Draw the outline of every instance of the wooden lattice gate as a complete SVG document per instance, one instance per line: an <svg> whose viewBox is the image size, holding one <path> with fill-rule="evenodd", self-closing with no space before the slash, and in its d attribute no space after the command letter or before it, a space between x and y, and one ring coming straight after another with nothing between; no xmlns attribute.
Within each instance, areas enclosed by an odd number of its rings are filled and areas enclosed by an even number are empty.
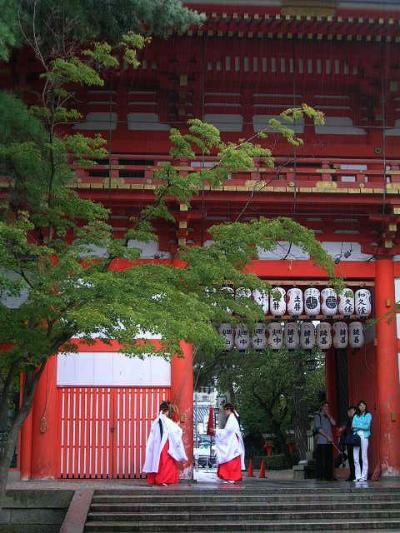
<svg viewBox="0 0 400 533"><path fill-rule="evenodd" d="M160 402L170 397L170 387L60 387L61 428L60 433L60 478L136 478L141 476L141 470L144 460L145 445L152 419L156 416Z"/></svg>

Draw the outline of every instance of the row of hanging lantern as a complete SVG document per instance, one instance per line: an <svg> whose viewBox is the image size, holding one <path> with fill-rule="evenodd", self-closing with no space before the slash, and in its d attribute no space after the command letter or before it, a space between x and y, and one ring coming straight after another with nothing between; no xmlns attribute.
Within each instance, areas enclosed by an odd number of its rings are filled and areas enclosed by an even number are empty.
<svg viewBox="0 0 400 533"><path fill-rule="evenodd" d="M316 346L320 349L327 350L333 346L337 349L352 348L361 348L365 342L365 336L363 324L358 321L347 323L342 321L338 321L331 324L327 322L320 322L316 326L311 322L279 322L257 323L253 335L249 333L247 326L241 324L234 327L228 323L222 323L218 331L225 341L227 350L237 349L243 351L252 348L256 350L263 350L267 348L275 350L286 348L290 350L301 349L310 350Z"/></svg>
<svg viewBox="0 0 400 533"><path fill-rule="evenodd" d="M287 290L281 287L274 287L270 293L257 290L251 291L250 289L240 288L236 290L236 296L242 297L253 298L262 308L265 315L269 313L273 316L279 317L287 314L295 317L305 314L310 317L314 317L322 314L327 317L332 317L336 315L347 317L354 315L360 318L365 318L371 315L372 303L371 292L367 289L362 288L354 291L348 288L344 289L341 293L337 294L334 289L328 287L320 290L314 287L308 288L303 291L300 288L294 287ZM228 286L224 289L229 290Z"/></svg>

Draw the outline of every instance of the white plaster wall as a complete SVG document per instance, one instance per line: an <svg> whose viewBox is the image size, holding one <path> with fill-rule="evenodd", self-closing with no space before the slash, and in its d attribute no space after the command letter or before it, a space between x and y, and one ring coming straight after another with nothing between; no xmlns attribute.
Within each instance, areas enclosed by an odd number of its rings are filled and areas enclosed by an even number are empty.
<svg viewBox="0 0 400 533"><path fill-rule="evenodd" d="M149 356L142 359L135 357L128 357L117 352L80 352L74 353L57 354L57 386L171 386L171 363L160 356Z"/></svg>

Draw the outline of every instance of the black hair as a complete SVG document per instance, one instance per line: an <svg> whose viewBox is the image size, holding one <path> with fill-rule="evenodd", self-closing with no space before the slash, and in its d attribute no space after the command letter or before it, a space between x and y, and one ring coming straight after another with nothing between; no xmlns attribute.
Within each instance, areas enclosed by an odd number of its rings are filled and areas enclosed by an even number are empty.
<svg viewBox="0 0 400 533"><path fill-rule="evenodd" d="M364 400L360 400L357 404L356 410L358 415L361 415L361 411L360 411L359 407L361 403L365 405L366 407L364 414L366 414L370 411L368 411L368 406L366 401Z"/></svg>
<svg viewBox="0 0 400 533"><path fill-rule="evenodd" d="M236 419L240 427L240 418L233 404L231 403L226 403L223 408L225 411L225 409L229 409L232 412Z"/></svg>
<svg viewBox="0 0 400 533"><path fill-rule="evenodd" d="M164 412L164 411L168 411L170 408L170 402L168 401L162 401L159 407L159 411ZM158 420L158 421L160 432L160 437L162 440L163 436L163 425L161 419Z"/></svg>
<svg viewBox="0 0 400 533"><path fill-rule="evenodd" d="M168 401L164 401L160 404L159 411L165 411L169 410L170 406L170 402Z"/></svg>
<svg viewBox="0 0 400 533"><path fill-rule="evenodd" d="M354 409L356 412L357 410L357 406L353 405L349 405L347 409L347 410Z"/></svg>

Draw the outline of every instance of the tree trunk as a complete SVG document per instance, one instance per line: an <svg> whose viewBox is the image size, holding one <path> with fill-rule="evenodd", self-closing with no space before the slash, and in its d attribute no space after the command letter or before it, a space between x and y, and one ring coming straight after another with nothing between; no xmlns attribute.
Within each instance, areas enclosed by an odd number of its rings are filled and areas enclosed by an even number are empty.
<svg viewBox="0 0 400 533"><path fill-rule="evenodd" d="M286 440L286 435L281 429L280 423L272 418L271 419L272 429L276 436L277 440L284 455L289 465L292 466L292 457L289 451L289 449Z"/></svg>
<svg viewBox="0 0 400 533"><path fill-rule="evenodd" d="M9 369L7 375L5 379L3 388L1 392L0 403L0 428L6 428L7 420L8 417L9 401L12 391L14 379L16 378L17 372L17 364L12 364Z"/></svg>
<svg viewBox="0 0 400 533"><path fill-rule="evenodd" d="M2 508L6 491L9 469L18 439L19 432L31 409L35 391L37 384L45 366L43 363L42 365L37 371L30 371L26 373L26 377L24 391L23 400L17 415L11 426L4 448L0 456L0 509Z"/></svg>
<svg viewBox="0 0 400 533"><path fill-rule="evenodd" d="M294 388L294 418L293 422L295 442L299 455L299 460L305 460L307 456L308 441L307 440L308 418L307 407L304 395L305 384L304 361L300 354L295 354L299 357L295 357L296 373L297 379Z"/></svg>

